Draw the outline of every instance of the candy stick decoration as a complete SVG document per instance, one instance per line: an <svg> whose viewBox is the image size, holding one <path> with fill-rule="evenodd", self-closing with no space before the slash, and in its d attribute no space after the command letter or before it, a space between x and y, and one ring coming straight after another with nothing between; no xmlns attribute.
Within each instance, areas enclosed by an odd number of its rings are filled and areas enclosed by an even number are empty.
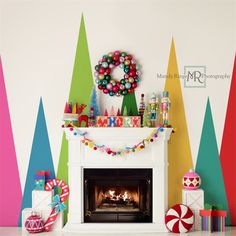
<svg viewBox="0 0 236 236"><path fill-rule="evenodd" d="M53 205L53 209L50 215L45 223L44 227L44 231L48 232L49 231L50 231L59 213L59 211L64 210L65 208L63 203L65 202L68 197L69 193L69 188L67 184L63 181L59 179L52 179L46 183L45 190L48 191L53 190L51 189L55 186L61 187L62 191L61 195L57 198L60 198L55 202L51 205ZM57 194L55 197L58 196ZM54 200L57 199L56 197Z"/></svg>

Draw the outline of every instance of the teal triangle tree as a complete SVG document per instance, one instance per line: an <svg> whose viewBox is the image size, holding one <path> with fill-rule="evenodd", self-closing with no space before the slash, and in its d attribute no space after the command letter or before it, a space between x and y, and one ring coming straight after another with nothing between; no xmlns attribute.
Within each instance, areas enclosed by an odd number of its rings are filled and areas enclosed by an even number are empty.
<svg viewBox="0 0 236 236"><path fill-rule="evenodd" d="M205 204L206 203L213 205L222 205L223 209L227 210L227 214L226 223L228 226L230 223L230 219L224 183L221 166L215 132L210 103L209 98L208 99L205 114L200 143L198 154L196 167L196 171L201 177L202 182L201 187L204 191Z"/></svg>
<svg viewBox="0 0 236 236"><path fill-rule="evenodd" d="M31 208L32 206L32 191L34 188L34 175L40 170L49 170L51 175L47 178L53 179L51 178L55 178L54 166L53 163L51 151L48 134L45 116L44 111L42 98L40 98L40 100L37 118L35 130L33 140L29 163L24 191L21 210L22 209L27 208ZM21 226L21 213L20 215L19 222L19 226Z"/></svg>
<svg viewBox="0 0 236 236"><path fill-rule="evenodd" d="M122 116L123 115L125 107L126 107L128 115L138 116L138 109L136 100L135 93L130 93L132 94L128 94L123 97L121 112Z"/></svg>

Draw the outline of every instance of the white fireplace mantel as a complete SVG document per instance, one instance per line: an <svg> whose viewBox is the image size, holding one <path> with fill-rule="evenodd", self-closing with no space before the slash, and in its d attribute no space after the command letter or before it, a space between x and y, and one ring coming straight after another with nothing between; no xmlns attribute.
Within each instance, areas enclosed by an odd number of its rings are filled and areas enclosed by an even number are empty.
<svg viewBox="0 0 236 236"><path fill-rule="evenodd" d="M167 232L164 221L164 216L167 209L168 199L167 191L168 187L168 150L167 146L172 130L171 128L165 128L161 133L160 131L158 137L154 142L147 145L145 149L132 153L126 155L113 157L105 152L95 151L81 143L82 136L79 135L80 132L87 132L87 138L94 140L98 144L104 144L115 149L120 147L133 146L151 134L154 128L79 128L72 131L66 127L65 132L68 142L68 170L70 191L68 221L63 230L69 232L92 233L117 233L128 232L132 233L159 232ZM83 168L152 168L153 174L153 223L84 223L83 214ZM76 130L77 135L73 135Z"/></svg>

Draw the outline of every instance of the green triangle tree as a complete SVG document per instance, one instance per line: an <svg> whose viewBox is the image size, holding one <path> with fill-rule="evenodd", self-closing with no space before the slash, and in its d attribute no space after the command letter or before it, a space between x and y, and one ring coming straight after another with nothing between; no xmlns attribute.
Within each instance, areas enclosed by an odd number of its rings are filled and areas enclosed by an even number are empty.
<svg viewBox="0 0 236 236"><path fill-rule="evenodd" d="M205 114L200 143L196 167L196 171L201 177L202 182L201 187L204 191L205 204L206 203L213 205L222 205L224 209L228 211L228 206L225 189L221 166L219 155L214 126L209 98L208 99ZM230 218L228 212L226 220L226 224L230 224Z"/></svg>
<svg viewBox="0 0 236 236"><path fill-rule="evenodd" d="M74 103L77 102L80 104L86 104L87 106L83 113L88 114L88 108L90 100L90 97L93 86L93 79L90 59L87 40L84 19L82 14L78 41L75 58L73 73L72 78L69 95L69 101ZM57 178L61 179L68 182L68 168L67 164L68 162L68 145L65 134L63 134L62 141L61 149L57 174ZM65 223L67 220L67 210L65 213ZM66 202L66 203L68 207L68 202Z"/></svg>
<svg viewBox="0 0 236 236"><path fill-rule="evenodd" d="M128 94L123 97L122 107L121 110L121 114L124 115L123 112L124 114L124 108L126 107L128 115L129 113L129 116L131 111L133 116L138 116L138 110L136 100L135 93L131 93L133 94Z"/></svg>

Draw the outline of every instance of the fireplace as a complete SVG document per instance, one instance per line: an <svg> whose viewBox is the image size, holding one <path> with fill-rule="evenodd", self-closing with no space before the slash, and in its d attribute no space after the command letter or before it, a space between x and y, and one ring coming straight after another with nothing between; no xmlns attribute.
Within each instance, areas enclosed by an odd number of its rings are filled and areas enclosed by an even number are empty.
<svg viewBox="0 0 236 236"><path fill-rule="evenodd" d="M152 222L152 169L91 169L84 169L84 222L124 222L128 223L135 222Z"/></svg>
<svg viewBox="0 0 236 236"><path fill-rule="evenodd" d="M144 233L167 232L164 219L168 204L168 196L167 192L168 184L168 141L171 135L172 129L166 127L158 136L156 140L140 151L130 153L127 155L113 157L105 152L100 152L97 150L93 150L81 142L82 136L74 134L69 128L65 128L65 132L68 142L68 182L70 189L68 212L68 220L62 231L66 232L87 233L93 234L98 233L102 234L109 233ZM156 128L79 128L75 130L82 133L87 132L88 137L98 144L105 144L116 149L127 146L131 146L139 142L149 136Z"/></svg>

